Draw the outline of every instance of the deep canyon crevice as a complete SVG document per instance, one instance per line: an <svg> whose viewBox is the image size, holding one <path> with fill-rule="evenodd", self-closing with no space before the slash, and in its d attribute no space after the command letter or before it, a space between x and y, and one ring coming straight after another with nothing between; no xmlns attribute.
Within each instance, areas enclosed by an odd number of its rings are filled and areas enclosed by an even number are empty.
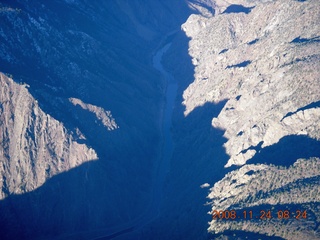
<svg viewBox="0 0 320 240"><path fill-rule="evenodd" d="M28 141L34 135L35 148L25 150L31 155L21 155L16 172L5 172L4 181L12 179L11 185L3 184L5 199L1 201L1 233L6 239L17 238L23 239L47 237L69 238L107 236L139 225L139 216L136 223L126 227L124 223L133 223L138 216L145 215L150 198L156 199L164 182L164 176L160 172L156 190L152 190L152 170L157 165L162 127L158 125L159 108L165 97L161 95L165 87L157 70L153 69L151 55L163 35L176 30L191 12L184 2L164 2L144 3L120 1L109 5L101 2L101 7L97 3L65 1L27 3L20 1L13 5L9 2L1 2L1 39L8 44L1 47L1 71L12 74L15 82L9 83L15 87L18 82L30 95L30 116L25 114L27 118L33 119L34 105L38 104L42 111L63 124L63 130L72 141L95 150L97 161L85 163L80 161L78 168L71 168L67 158L58 159L68 167L55 169L51 166L40 166L34 173L35 178L42 176L45 181L25 187L15 182L19 175L23 175L22 182L33 182L24 159L31 159L41 145L45 149L47 144L54 145L43 157L50 161L58 150L69 151L66 145L55 146L56 139L52 135L47 142L37 142L37 134L24 122L26 131L21 136ZM12 155L4 164L6 170L10 164L15 168ZM8 151L16 144L13 139L9 139ZM10 106L13 111L19 107L19 102ZM164 112L166 121L170 121L169 115ZM146 212L148 216L158 216L154 213ZM46 129L39 124L35 128ZM165 136L171 130L167 126ZM160 210L160 203L156 203L156 208ZM171 9L181 9L177 13ZM19 147L28 147L28 143ZM31 169L35 168L31 160Z"/></svg>
<svg viewBox="0 0 320 240"><path fill-rule="evenodd" d="M319 4L317 0L300 1L292 0L189 0L128 0L106 1L73 0L31 1L17 0L0 2L0 43L0 71L7 74L0 74L0 239L167 239L256 238L313 239L319 230L320 151L319 108ZM305 208L310 213L307 221L300 225L292 219L286 222L273 221L214 221L210 215L213 210L234 208L238 211L251 208L256 211L266 208L286 208L293 210Z"/></svg>

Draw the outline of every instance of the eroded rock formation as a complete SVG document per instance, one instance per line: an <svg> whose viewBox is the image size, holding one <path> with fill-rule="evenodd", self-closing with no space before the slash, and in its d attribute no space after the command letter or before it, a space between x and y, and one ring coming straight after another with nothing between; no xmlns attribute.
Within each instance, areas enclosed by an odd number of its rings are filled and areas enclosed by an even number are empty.
<svg viewBox="0 0 320 240"><path fill-rule="evenodd" d="M198 15L192 15L182 27L186 33L191 38L189 52L192 57L195 68L195 80L184 92L185 115L189 114L195 107L200 106L208 102L218 102L228 99L227 103L217 118L212 119L212 127L225 129L225 136L228 140L225 146L227 153L231 156L226 166L243 164L255 155L256 150L250 148L262 144L262 148L275 144L283 137L294 134L302 134L320 140L320 133L318 125L320 118L319 98L320 80L319 72L320 50L319 30L320 10L318 1L262 1L255 4L250 13L225 13L208 18ZM296 111L307 106L306 110Z"/></svg>
<svg viewBox="0 0 320 240"><path fill-rule="evenodd" d="M209 231L217 233L227 230L237 230L260 233L272 236L278 236L287 239L319 239L318 224L320 217L320 188L319 184L320 176L320 158L313 158L306 160L300 159L289 168L280 168L275 166L265 165L246 165L238 170L230 172L220 181L214 185L209 195L209 199L211 199L212 209L218 211L229 209L237 212L235 219L220 221L219 217L211 221ZM270 212L270 216L263 216L260 211ZM288 211L289 215L283 218L283 211ZM248 216L244 217L243 213L245 210ZM249 211L252 211L252 216L249 216ZM305 210L305 215L301 215Z"/></svg>
<svg viewBox="0 0 320 240"><path fill-rule="evenodd" d="M214 3L215 16L209 17L203 14L191 15L182 28L190 39L189 50L195 70L194 80L183 93L184 114L186 118L200 107L210 103L226 102L219 114L212 119L212 127L224 131L225 142L224 147L229 159L224 163L226 168L235 165L243 165L240 169L232 171L212 187L208 196L213 211L235 210L239 213L250 210L257 211L270 209L275 213L280 209L287 210L292 213L298 209L305 209L310 214L302 221L292 218L285 222L281 221L275 214L272 219L263 220L259 219L238 219L233 220L219 219L210 221L209 232L220 233L230 230L240 233L239 237L245 236L248 232L290 239L319 239L319 188L320 164L319 159L320 151L320 110L319 106L320 94L320 42L319 29L320 13L319 2L315 0L305 1L257 1L241 0L229 1L219 0Z"/></svg>
<svg viewBox="0 0 320 240"><path fill-rule="evenodd" d="M71 133L65 128L63 124L56 120L48 114L42 111L37 102L28 91L26 84L18 84L0 72L0 143L0 200L11 194L21 194L35 189L43 184L46 180L55 175L80 165L85 162L98 159L95 150L83 144L78 143L72 135L76 135L83 138L80 132L76 133Z"/></svg>

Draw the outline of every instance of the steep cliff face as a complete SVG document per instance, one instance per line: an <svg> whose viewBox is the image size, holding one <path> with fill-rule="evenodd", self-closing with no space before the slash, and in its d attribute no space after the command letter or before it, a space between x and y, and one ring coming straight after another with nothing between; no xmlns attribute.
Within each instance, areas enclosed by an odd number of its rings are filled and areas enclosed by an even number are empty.
<svg viewBox="0 0 320 240"><path fill-rule="evenodd" d="M182 26L188 38L180 36L175 39L165 58L165 64L179 82L179 96L176 102L173 125L173 133L175 148L165 190L167 198L162 209L168 209L157 223L161 227L153 226L156 232L164 239L169 238L170 234L181 238L200 239L210 238L215 239L273 239L308 238L319 231L319 189L318 185L320 148L319 135L319 91L320 87L319 62L319 1L249 0L200 1L203 5L214 9L214 17L199 8L199 14L192 14ZM244 210L248 211L272 210L274 219L269 222L265 220L243 220L243 214L237 220L212 220L211 213L215 210L233 210L242 214ZM287 222L278 221L276 211L288 209L292 212L303 208L309 213L308 218L301 221L292 218ZM209 223L209 232L218 234L207 236L202 230ZM164 233L160 228L168 228L168 233ZM206 187L214 186L207 193ZM307 229L301 226L309 222ZM203 217L209 212L207 218Z"/></svg>
<svg viewBox="0 0 320 240"><path fill-rule="evenodd" d="M13 81L1 74L0 158L0 236L4 239L90 239L104 238L131 239L204 239L212 237L230 238L234 231L240 239L251 232L254 238L271 236L292 239L319 237L319 194L320 121L319 38L319 3L315 0L227 0L160 1L138 0L97 1L81 0L26 1L18 0L0 2L0 46L0 71L13 75ZM165 127L172 132L173 147L171 161L158 182L156 178L161 170L163 136L161 120L164 114L166 85L162 75L152 66L152 58L159 48L172 41L170 47L163 57L161 70L179 82L178 93L172 116L173 124ZM269 210L277 217L277 210L306 210L308 214L299 220L292 218L285 222L274 219L262 223L255 219L228 221L211 219L214 210L232 210L239 212ZM198 12L184 20L192 12ZM209 193L206 188L213 185Z"/></svg>
<svg viewBox="0 0 320 240"><path fill-rule="evenodd" d="M31 95L38 100L42 110L62 123L69 132L81 131L87 138L80 141L91 146L98 154L100 159L116 161L121 165L133 169L136 164L151 167L158 151L159 135L159 111L162 100L163 83L159 74L152 66L151 57L153 49L157 47L163 36L174 30L189 12L188 6L177 1L118 1L56 1L3 1L0 5L0 39L2 43L0 47L0 71L11 74L15 81L28 84ZM27 126L24 119L20 118L20 124ZM3 95L3 101L10 101L7 95ZM176 12L171 10L179 7L182 11ZM33 151L42 151L36 147ZM39 177L41 183L44 177ZM35 186L40 184L28 183ZM24 108L17 103L19 108ZM69 146L64 146L66 151ZM16 154L20 154L18 148ZM24 152L29 153L27 148ZM33 137L37 138L37 133Z"/></svg>
<svg viewBox="0 0 320 240"><path fill-rule="evenodd" d="M149 207L153 193L152 184L161 153L161 124L165 85L161 75L152 65L152 56L171 33L181 26L191 11L185 1L131 1L127 0L111 1L66 0L42 1L0 1L0 71L12 76L14 82L1 79L1 106L6 109L1 114L1 141L0 164L1 183L0 220L1 224L0 235L2 239L28 239L62 237L86 238L116 233L140 224L142 216L152 216Z"/></svg>
<svg viewBox="0 0 320 240"><path fill-rule="evenodd" d="M317 140L320 139L318 123L320 115L319 101L320 95L318 90L320 86L319 65L320 58L319 45L319 27L317 23L320 19L320 9L317 1L278 1L254 2L250 4L238 12L234 10L229 13L220 14L212 18L207 18L197 15L192 15L182 27L191 38L189 52L192 57L195 68L195 81L185 90L184 95L185 115L189 114L195 107L200 106L208 102L219 102L227 99L227 103L218 116L212 120L213 127L225 130L224 136L229 140L224 145L230 158L226 166L243 164L254 156L259 150L277 143L280 139L290 135L305 135Z"/></svg>
<svg viewBox="0 0 320 240"><path fill-rule="evenodd" d="M319 32L320 10L318 1L222 1L215 1L215 16L210 18L200 15L191 15L182 28L191 39L189 45L189 53L192 57L192 63L195 67L194 80L183 93L184 113L187 117L199 108L209 103L224 103L223 109L211 121L212 128L223 130L224 146L228 158L221 156L219 161L224 161L225 167L236 165L245 165L239 169L229 173L212 187L208 196L211 207L210 214L226 210L235 210L238 215L234 220L223 219L222 215L210 221L209 232L231 235L229 231L236 231L239 238L243 237L250 232L287 239L319 239L319 185L320 165L319 158L311 158L320 156L320 130L319 126L320 114L320 77L319 73L320 63L320 39ZM302 221L297 220L297 213L301 208L308 213ZM256 215L251 219L242 219L244 212L253 211ZM270 212L273 217L260 219L261 211ZM283 223L281 211L290 212L290 217Z"/></svg>
<svg viewBox="0 0 320 240"><path fill-rule="evenodd" d="M0 124L0 130L1 140L0 149L1 157L0 174L1 178L0 185L0 200L11 194L21 194L35 189L40 186L49 178L57 174L78 166L85 162L92 160L97 160L98 156L94 150L84 144L77 143L77 139L83 138L80 132L70 133L61 123L42 111L37 102L28 91L27 85L20 85L16 83L11 79L0 73L0 101L1 105Z"/></svg>

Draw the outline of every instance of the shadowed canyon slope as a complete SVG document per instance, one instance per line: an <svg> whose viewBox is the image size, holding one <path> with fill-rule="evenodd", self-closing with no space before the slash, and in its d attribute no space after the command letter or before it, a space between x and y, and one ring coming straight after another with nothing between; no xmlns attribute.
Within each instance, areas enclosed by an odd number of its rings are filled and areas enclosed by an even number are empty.
<svg viewBox="0 0 320 240"><path fill-rule="evenodd" d="M284 239L319 238L319 159L320 155L319 100L320 79L319 46L319 1L238 1L212 1L216 15L210 16L205 13L191 15L181 27L191 39L188 44L183 45L183 36L177 37L164 62L167 68L180 83L173 127L175 146L170 172L165 189L167 199L163 204L164 213L163 218L155 223L152 231L166 239L170 237L192 239L218 238L225 239ZM206 205L211 205L210 215L215 210L259 211L273 209L273 222L261 224L260 220L219 221L203 217L208 211L204 201L206 194L209 199ZM294 219L284 222L276 219L278 209L295 211L299 209L307 209L309 214L307 219L300 221ZM209 232L216 234L207 237L201 228L209 222ZM256 170L262 163L265 170L260 172ZM210 193L200 187L211 186ZM186 51L192 58L191 62L186 56ZM161 229L170 229L166 233Z"/></svg>
<svg viewBox="0 0 320 240"><path fill-rule="evenodd" d="M175 3L157 2L150 3L126 1L100 2L90 3L90 1L36 1L32 2L18 1L2 1L0 5L1 29L0 63L1 71L9 74L19 85L2 76L2 102L7 102L13 106L3 105L2 117L10 119L13 111L18 109L11 125L4 121L1 127L6 127L18 137L37 137L43 130L31 130L27 133L14 132L17 124L24 125L27 130L32 121L38 121L33 114L34 108L38 107L64 125L66 134L82 135L77 140L94 148L100 159L111 159L115 162L126 160L130 155L132 163L139 165L151 165L159 139L159 113L164 85L158 72L152 66L151 58L152 52L162 40L162 36L178 27L190 9L185 5L180 5L181 11L175 13L170 9L176 7ZM61 140L58 135L45 140L42 144L49 144ZM63 158L54 152L50 155L41 158ZM46 130L46 122L40 122L38 128ZM33 155L42 150L40 146L35 146ZM3 135L3 139L11 140L12 136ZM17 146L17 155L24 146ZM16 94L20 102L14 102ZM28 91L23 85L28 84ZM25 153L31 154L28 148ZM20 159L22 163L28 160ZM67 152L69 147L64 146Z"/></svg>
<svg viewBox="0 0 320 240"><path fill-rule="evenodd" d="M70 135L62 124L41 110L37 102L28 92L26 85L20 85L14 82L2 74L0 74L0 80L1 92L0 96L1 108L1 113L0 117L1 121L0 130L2 139L0 147L1 155L1 176L0 187L1 191L0 200L11 194L20 194L34 189L44 183L46 179L56 174L77 166L87 161L98 159L95 151L83 144L77 143L76 140L82 138L78 131L77 139Z"/></svg>
<svg viewBox="0 0 320 240"><path fill-rule="evenodd" d="M9 239L244 239L248 237L254 239L315 239L319 238L320 114L320 51L320 6L318 0L151 0L135 0L97 1L81 0L1 1L0 6L0 159L0 239ZM262 223L255 219L230 221L214 220L210 214L215 210L259 211L269 209L308 210L306 219L282 221L274 219Z"/></svg>
<svg viewBox="0 0 320 240"><path fill-rule="evenodd" d="M216 15L209 18L199 15L191 15L182 28L191 39L188 50L195 68L194 80L183 93L184 114L188 116L200 106L212 103L226 102L223 108L217 116L211 119L212 127L223 130L226 141L223 145L228 156L227 160L220 158L227 168L236 165L244 166L227 174L221 181L215 183L208 196L212 211L237 209L238 213L248 211L273 210L273 219L269 221L259 219L215 220L210 221L209 231L215 233L224 233L229 236L236 232L235 237L245 237L249 232L287 239L319 239L319 219L320 135L319 119L320 115L319 101L320 97L320 44L319 37L320 6L318 1L290 1L286 0L254 1L247 0L224 1L216 1ZM306 209L308 217L300 222L293 218L284 223L276 216L279 209L293 212L299 209Z"/></svg>
<svg viewBox="0 0 320 240"><path fill-rule="evenodd" d="M167 35L177 30L191 12L186 2L176 1L40 1L0 1L0 70L15 81L1 75L1 195L1 239L18 238L22 239L49 238L61 236L68 238L69 234L76 234L75 238L86 236L83 232L105 229L104 233L111 234L126 228L125 224L133 222L146 212L153 194L153 169L157 166L161 149L162 110L165 100L165 84L160 73L152 66L152 57ZM98 161L85 163L90 160Z"/></svg>

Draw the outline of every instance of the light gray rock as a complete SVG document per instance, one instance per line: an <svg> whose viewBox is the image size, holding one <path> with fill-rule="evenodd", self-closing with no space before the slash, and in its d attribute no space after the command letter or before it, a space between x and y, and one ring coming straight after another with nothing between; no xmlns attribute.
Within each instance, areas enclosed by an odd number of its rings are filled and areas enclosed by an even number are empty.
<svg viewBox="0 0 320 240"><path fill-rule="evenodd" d="M119 128L119 127L116 123L114 117L113 119L112 115L110 111L107 111L100 107L90 104L85 103L83 102L79 99L73 98L69 98L69 101L75 106L79 105L82 109L87 110L90 112L94 113L97 119L101 121L101 122L109 131L112 130Z"/></svg>
<svg viewBox="0 0 320 240"><path fill-rule="evenodd" d="M313 158L308 160L300 159L294 163L291 167L287 168L265 165L246 165L235 171L230 172L220 181L215 184L210 190L209 199L211 199L212 210L211 215L214 210L220 211L229 210L233 210L237 212L237 217L232 220L220 221L213 219L210 223L209 232L219 233L228 230L240 230L281 237L285 239L319 239L318 223L320 216L320 210L319 206L320 196L320 188L319 184L320 174L320 158ZM290 212L291 217L283 221L280 217L282 216L280 211L284 212L287 208ZM270 211L270 219L260 219L261 215L261 209L266 212ZM306 216L297 216L297 211L306 212ZM244 217L243 211L247 211L248 216ZM252 217L248 214L252 210Z"/></svg>
<svg viewBox="0 0 320 240"><path fill-rule="evenodd" d="M320 108L312 107L303 111L296 110L320 100L320 81L319 68L320 53L319 32L320 10L318 1L312 0L304 2L279 0L280 1L216 1L218 5L254 3L255 7L248 14L242 13L219 14L211 18L207 18L200 15L191 15L182 28L191 39L189 46L189 53L195 66L195 79L183 93L183 103L186 107L185 116L197 107L209 102L215 103L228 100L218 117L212 120L213 127L226 130L224 136L229 140L225 144L226 150L230 157L227 166L244 164L255 155L255 150L243 151L262 143L262 148L275 144L282 138L289 135L302 134L320 140L319 120ZM295 112L291 116L284 118L289 112Z"/></svg>
<svg viewBox="0 0 320 240"><path fill-rule="evenodd" d="M61 123L42 111L37 102L28 91L27 86L23 84L19 85L11 79L0 73L0 143L0 199L3 199L10 194L21 194L35 189L43 184L46 180L55 175L80 165L85 162L99 159L94 149L90 148L84 144L80 144L75 141L72 136ZM82 133L78 132L80 139Z"/></svg>
<svg viewBox="0 0 320 240"><path fill-rule="evenodd" d="M187 118L195 109L208 103L227 102L218 116L212 119L212 127L223 130L226 141L224 146L229 159L224 166L243 165L240 169L228 173L210 189L209 197L212 208L210 214L214 211L236 210L239 215L246 211L257 211L253 219L243 219L243 214L234 220L214 220L210 222L209 232L220 234L226 231L242 231L280 237L287 239L319 239L319 223L320 217L319 196L320 158L299 159L294 164L280 155L286 152L293 152L301 147L298 142L293 146L286 146L283 140L292 137L296 139L309 139L316 144L320 139L320 103L320 76L319 72L320 62L320 45L319 32L320 10L318 1L281 1L217 0L214 7L217 15L210 18L199 15L192 15L182 27L190 39L189 50L195 70L194 80L183 93L183 103L186 108L184 113ZM277 211L288 209L293 212L299 209L307 211L308 216L303 222L292 217L284 221L278 218ZM224 13L232 4L241 5L251 11L236 13ZM271 210L274 218L267 220L259 220L260 209ZM306 149L309 155L319 156L319 143L312 149ZM279 162L287 160L286 167L270 165L270 161ZM267 164L245 164L250 160L257 158ZM273 150L277 150L276 154L272 155Z"/></svg>

